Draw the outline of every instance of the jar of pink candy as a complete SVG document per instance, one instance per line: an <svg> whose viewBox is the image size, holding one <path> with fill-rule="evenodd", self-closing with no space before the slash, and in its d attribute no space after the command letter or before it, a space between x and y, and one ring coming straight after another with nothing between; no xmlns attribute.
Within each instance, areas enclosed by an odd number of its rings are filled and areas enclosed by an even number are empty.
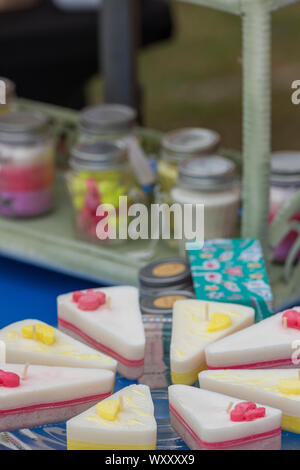
<svg viewBox="0 0 300 470"><path fill-rule="evenodd" d="M66 174L66 181L74 210L76 227L78 235L82 238L105 243L112 242L121 242L119 233L122 222L127 222L127 209L121 210L120 202L126 201L127 207L134 202L143 202L144 196L134 177L133 172L128 160L126 147L119 143L101 140L95 142L78 144L71 150L70 169Z"/></svg>
<svg viewBox="0 0 300 470"><path fill-rule="evenodd" d="M40 215L50 210L53 206L54 194L54 147L49 135L49 124L48 119L44 114L37 112L17 111L0 115L0 215L8 217L28 217Z"/></svg>
<svg viewBox="0 0 300 470"><path fill-rule="evenodd" d="M274 152L271 161L271 179L270 202L269 223L271 223L278 213L284 206L295 191L300 190L300 152L294 151L285 151L283 152ZM298 235L295 231L291 231L274 250L274 259L278 261L284 261L286 258ZM292 219L300 222L300 206L298 211L296 211ZM298 256L300 257L300 252Z"/></svg>

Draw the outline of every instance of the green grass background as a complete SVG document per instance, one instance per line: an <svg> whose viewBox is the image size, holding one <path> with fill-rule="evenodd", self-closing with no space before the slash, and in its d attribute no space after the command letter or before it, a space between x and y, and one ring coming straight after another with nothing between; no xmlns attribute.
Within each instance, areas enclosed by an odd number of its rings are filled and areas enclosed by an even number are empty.
<svg viewBox="0 0 300 470"><path fill-rule="evenodd" d="M203 7L172 1L176 25L175 35L171 40L142 51L139 56L139 75L143 87L144 113L144 125L165 131L186 126L202 126L215 129L221 133L224 146L241 149L241 21L238 17ZM275 11L272 21L272 91L273 103L272 116L273 134L272 145L274 150L283 149L300 149L300 105L296 106L291 103L291 82L300 78L300 3ZM99 97L99 86L94 96Z"/></svg>

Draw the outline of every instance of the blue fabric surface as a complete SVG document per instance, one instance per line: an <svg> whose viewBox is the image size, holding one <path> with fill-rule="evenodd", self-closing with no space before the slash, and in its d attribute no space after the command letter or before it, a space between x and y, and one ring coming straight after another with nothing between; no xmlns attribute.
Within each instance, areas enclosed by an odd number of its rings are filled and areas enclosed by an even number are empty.
<svg viewBox="0 0 300 470"><path fill-rule="evenodd" d="M44 321L52 325L56 325L56 297L61 294L76 290L96 287L102 287L91 282L74 277L65 275L16 261L0 256L0 297L1 301L0 318L0 329L10 323L28 318L32 318Z"/></svg>

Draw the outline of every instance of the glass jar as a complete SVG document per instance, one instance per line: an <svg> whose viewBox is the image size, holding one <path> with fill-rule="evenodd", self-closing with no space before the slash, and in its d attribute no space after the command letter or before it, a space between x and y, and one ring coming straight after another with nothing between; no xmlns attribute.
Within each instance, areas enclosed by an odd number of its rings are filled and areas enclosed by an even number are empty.
<svg viewBox="0 0 300 470"><path fill-rule="evenodd" d="M36 216L46 212L52 208L54 199L54 147L49 135L49 122L47 117L39 112L16 111L12 113L7 113L0 116L0 214L9 217L25 217Z"/></svg>
<svg viewBox="0 0 300 470"><path fill-rule="evenodd" d="M161 157L158 164L158 175L161 192L167 196L167 200L170 191L175 185L177 181L179 164L183 161L191 158L215 153L219 147L221 139L219 134L216 132L211 130L200 128L188 128L184 129L176 130L165 135L162 142L162 146Z"/></svg>
<svg viewBox="0 0 300 470"><path fill-rule="evenodd" d="M172 202L183 204L204 204L204 235L205 239L223 238L229 238L233 236L235 231L241 195L240 186L240 182L236 176L234 163L225 157L215 156L203 157L192 159L182 163L179 168L179 176L177 186L172 189L171 196ZM180 251L184 253L184 248L185 240L179 242ZM193 227L194 223L189 225Z"/></svg>
<svg viewBox="0 0 300 470"><path fill-rule="evenodd" d="M132 134L136 126L137 112L128 106L116 104L102 104L102 105L90 107L83 110L80 115L79 136L79 142L90 142L102 140L109 140L118 141Z"/></svg>
<svg viewBox="0 0 300 470"><path fill-rule="evenodd" d="M273 152L271 160L271 177L270 200L269 223L271 223L280 210L284 206L295 191L300 190L300 152L294 151L285 151L283 152ZM274 250L274 258L278 261L284 261L286 258L298 235L295 231L291 231ZM298 211L295 213L292 219L300 222L300 206ZM300 252L298 256L300 258Z"/></svg>
<svg viewBox="0 0 300 470"><path fill-rule="evenodd" d="M3 87L3 92L4 96L0 98L4 98L5 104L4 102L3 105L1 100L0 109L0 115L5 113L14 111L16 107L16 93L15 84L11 80L4 77L0 77L0 82Z"/></svg>
<svg viewBox="0 0 300 470"><path fill-rule="evenodd" d="M123 222L127 223L127 214L120 208L120 196L127 196L127 207L134 202L145 202L143 193L137 184L128 161L126 146L114 142L101 140L95 142L78 144L72 150L70 162L70 169L66 174L66 180L74 211L77 231L81 238L108 243L109 241L118 242L125 241L120 239L119 228ZM112 206L106 209L102 215L97 215L97 209L100 204Z"/></svg>

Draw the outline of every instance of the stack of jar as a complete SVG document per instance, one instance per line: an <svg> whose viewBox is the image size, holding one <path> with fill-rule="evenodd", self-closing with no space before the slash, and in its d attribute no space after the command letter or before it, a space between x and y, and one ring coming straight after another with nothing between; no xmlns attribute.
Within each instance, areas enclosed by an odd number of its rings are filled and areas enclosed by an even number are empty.
<svg viewBox="0 0 300 470"><path fill-rule="evenodd" d="M151 317L156 321L171 322L173 305L176 300L183 300L189 298L194 298L193 282L188 261L181 258L176 258L153 262L145 266L139 271L140 297L141 297L140 304L142 313Z"/></svg>
<svg viewBox="0 0 300 470"><path fill-rule="evenodd" d="M166 134L163 138L161 156L158 166L158 176L160 188L165 200L168 200L171 189L173 188L177 181L178 175L178 168L180 164L188 159L201 156L213 154L218 150L221 140L219 134L211 130L200 128L188 128L184 129L176 130Z"/></svg>
<svg viewBox="0 0 300 470"><path fill-rule="evenodd" d="M136 123L136 112L127 106L115 105L102 105L84 110L81 114L79 140L71 152L70 169L66 175L67 184L74 210L77 230L80 236L87 239L98 240L105 242L120 240L118 234L118 229L121 224L119 198L127 195L129 205L134 202L146 202L145 195L138 184L129 163L126 141L127 136L133 135ZM100 205L109 205L107 210L100 214L95 213Z"/></svg>
<svg viewBox="0 0 300 470"><path fill-rule="evenodd" d="M16 111L11 113L5 113L0 116L0 214L9 217L27 217L40 215L52 209L54 198L54 148L49 135L49 123L47 117L41 113L35 112Z"/></svg>

